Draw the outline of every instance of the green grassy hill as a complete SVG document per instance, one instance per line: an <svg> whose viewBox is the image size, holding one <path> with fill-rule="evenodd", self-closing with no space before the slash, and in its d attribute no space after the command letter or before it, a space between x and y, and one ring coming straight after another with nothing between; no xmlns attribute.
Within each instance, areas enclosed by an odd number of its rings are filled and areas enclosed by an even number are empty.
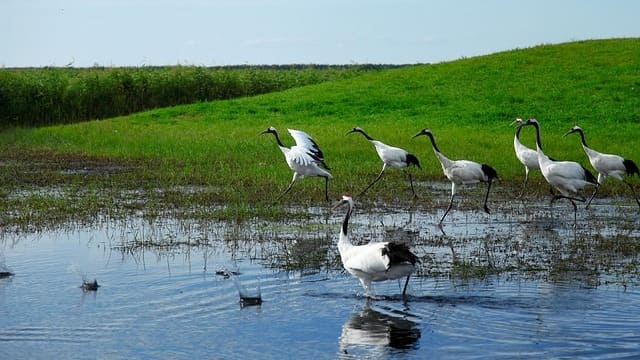
<svg viewBox="0 0 640 360"><path fill-rule="evenodd" d="M205 185L209 187L203 202L268 203L289 183L291 174L273 138L257 135L271 124L279 129L284 144L293 144L285 128L304 130L311 134L321 147L334 176L330 184L331 197L336 198L344 191L357 192L376 176L382 166L372 146L358 134L344 135L353 126L361 126L373 137L391 145L402 147L418 156L424 169L412 172L417 180L445 180L426 138L411 139L421 128L428 127L433 131L441 151L453 159L463 158L491 164L503 179L503 186L519 185L524 173L513 152L513 128L508 125L517 117L535 117L541 122L544 150L554 158L577 160L589 168L577 136L561 137L573 124L584 127L589 146L604 152L617 153L640 162L640 39L612 39L539 46L431 65L418 65L365 74L348 80L333 81L254 97L165 108L112 119L32 129L9 129L0 134L0 145L5 168L21 159L66 159L58 166L89 158L96 162L132 164L127 171L110 175L107 183L102 177L45 176L45 180L23 172L19 165L1 179L5 190L32 183L69 182L102 186L155 188L176 185ZM388 199L405 196L408 185L404 175L390 171L369 193L370 199ZM284 201L321 203L323 196L322 179L302 179ZM533 128L524 128L522 142L534 147ZM540 175L532 175L533 184L541 184ZM613 179L611 189L619 188Z"/></svg>

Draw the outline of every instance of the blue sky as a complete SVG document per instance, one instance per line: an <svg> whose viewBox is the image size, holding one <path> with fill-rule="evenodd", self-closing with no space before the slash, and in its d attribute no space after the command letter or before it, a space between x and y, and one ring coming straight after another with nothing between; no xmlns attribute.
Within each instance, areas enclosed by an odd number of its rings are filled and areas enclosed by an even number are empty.
<svg viewBox="0 0 640 360"><path fill-rule="evenodd" d="M293 64L434 63L518 48L578 40L618 37L640 37L640 0L538 0L534 1L476 0L431 1L427 0L313 0L171 0L1 0L0 9L0 67L45 66L119 66L172 65Z"/></svg>

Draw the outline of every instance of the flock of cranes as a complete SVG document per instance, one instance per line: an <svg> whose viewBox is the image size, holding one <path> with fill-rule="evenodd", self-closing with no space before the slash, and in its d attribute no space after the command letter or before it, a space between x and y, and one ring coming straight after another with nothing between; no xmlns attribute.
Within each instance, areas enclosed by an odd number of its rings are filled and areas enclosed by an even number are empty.
<svg viewBox="0 0 640 360"><path fill-rule="evenodd" d="M551 188L552 202L558 199L568 199L574 210L574 227L577 219L577 207L575 201L587 202L587 209L605 178L611 177L624 182L631 190L635 200L640 208L640 202L632 185L622 177L626 175L640 175L640 171L634 162L616 155L600 153L587 146L583 129L574 125L564 136L574 133L580 134L582 146L592 166L598 173L597 179L592 173L577 162L569 161L558 161L547 156L542 149L539 122L534 118L524 121L519 118L513 122L517 127L514 138L514 148L516 156L525 168L525 178L520 196L524 193L530 171L538 169ZM334 208L347 204L348 206L339 235L338 247L343 265L348 272L357 277L368 295L370 295L372 282L397 279L407 276L402 294L405 295L409 278L420 258L410 251L406 244L393 242L373 242L363 245L352 245L348 235L348 223L354 209L354 201L350 195L344 195ZM288 193L296 180L302 177L325 177L325 197L328 202L328 181L332 176L329 172L322 152L315 141L307 133L297 130L288 130L297 144L289 148L283 145L275 128L271 126L260 134L270 133L274 135L288 165L294 173L292 181L278 199ZM487 203L492 183L498 176L497 171L489 165L467 160L451 160L441 152L430 129L425 128L412 137L424 136L428 137L445 176L451 183L451 195L449 203L438 224L441 229L443 221L451 209L457 190L460 186L482 182L487 184L483 207L486 213L490 213ZM374 147L383 164L380 174L359 194L364 195L382 176L387 168L405 169L411 166L421 168L417 157L401 148L390 146L371 137L361 127L354 127L346 135L357 132L364 136ZM521 131L525 126L534 126L536 134L536 149L531 149L522 144L519 139ZM588 201L578 193L586 186L594 186L595 189ZM417 197L414 189L412 175L407 172L413 194Z"/></svg>

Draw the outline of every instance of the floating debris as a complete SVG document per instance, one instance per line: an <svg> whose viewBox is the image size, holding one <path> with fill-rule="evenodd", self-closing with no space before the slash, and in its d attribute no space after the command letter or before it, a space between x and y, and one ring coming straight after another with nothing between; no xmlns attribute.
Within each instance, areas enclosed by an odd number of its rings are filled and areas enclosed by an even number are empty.
<svg viewBox="0 0 640 360"><path fill-rule="evenodd" d="M0 279L8 278L9 277L14 275L14 274L8 271L0 271Z"/></svg>
<svg viewBox="0 0 640 360"><path fill-rule="evenodd" d="M99 286L96 279L95 279L91 282L84 280L83 279L82 288L85 292L88 291L97 291L97 290Z"/></svg>
<svg viewBox="0 0 640 360"><path fill-rule="evenodd" d="M224 277L226 279L230 278L233 274L233 276L237 276L241 274L237 271L227 271L226 269L222 269L215 272L216 275Z"/></svg>
<svg viewBox="0 0 640 360"><path fill-rule="evenodd" d="M239 281L234 275L232 279L237 289L240 299L240 303L241 307L250 306L258 306L262 304L260 284L258 283L257 289L253 292L248 291Z"/></svg>
<svg viewBox="0 0 640 360"><path fill-rule="evenodd" d="M249 306L255 306L260 305L262 304L262 300L260 296L255 297L251 296L244 296L244 298L241 294L240 298L240 302L242 307Z"/></svg>

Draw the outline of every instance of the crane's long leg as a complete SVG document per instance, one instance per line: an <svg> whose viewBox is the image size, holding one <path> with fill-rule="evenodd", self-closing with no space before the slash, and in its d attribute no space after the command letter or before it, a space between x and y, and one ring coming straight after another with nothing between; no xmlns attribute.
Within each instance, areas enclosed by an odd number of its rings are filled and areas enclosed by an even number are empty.
<svg viewBox="0 0 640 360"><path fill-rule="evenodd" d="M623 180L624 183L630 188L639 207L640 207L640 202L634 189L631 183L628 182Z"/></svg>
<svg viewBox="0 0 640 360"><path fill-rule="evenodd" d="M329 178L327 177L325 177L325 197L327 202L329 202L330 201L328 195L328 182Z"/></svg>
<svg viewBox="0 0 640 360"><path fill-rule="evenodd" d="M452 192L452 193L449 204L438 225L441 226L446 216L452 207L453 201L455 195L456 194Z"/></svg>
<svg viewBox="0 0 640 360"><path fill-rule="evenodd" d="M368 189L376 183L382 176L385 170L387 165L386 166L386 162L383 166L381 171L374 181L369 184L359 195L360 196L364 195Z"/></svg>
<svg viewBox="0 0 640 360"><path fill-rule="evenodd" d="M484 203L484 211L489 214L490 214L490 212L487 206L487 203L490 190L492 184L492 180L490 179L488 182L487 192L486 193Z"/></svg>
<svg viewBox="0 0 640 360"><path fill-rule="evenodd" d="M522 198L523 197L526 186L528 180L528 176L529 172L528 168L525 167L525 177L521 192L520 193L518 196L518 198Z"/></svg>
<svg viewBox="0 0 640 360"><path fill-rule="evenodd" d="M577 206L575 203L575 201L585 202L587 200L584 198L572 197L561 195L554 195L553 199L552 199L551 203L558 199L562 199L563 198L569 200L574 210L574 229L577 225Z"/></svg>
<svg viewBox="0 0 640 360"><path fill-rule="evenodd" d="M412 177L411 173L407 172L410 182L412 193L413 191L414 198L417 198L418 196L415 191L414 189L413 180L412 182Z"/></svg>
<svg viewBox="0 0 640 360"><path fill-rule="evenodd" d="M406 279L402 294L403 298L405 297L407 288L409 282L410 274L408 274Z"/></svg>
<svg viewBox="0 0 640 360"><path fill-rule="evenodd" d="M585 209L588 209L590 205L590 204L594 198L597 193L599 189L600 184L597 184L593 193L587 203L585 207ZM640 206L640 203L639 204Z"/></svg>
<svg viewBox="0 0 640 360"><path fill-rule="evenodd" d="M275 200L278 201L286 194L290 191L294 183L295 183L299 176L297 173L294 173L294 174L293 178L291 182L284 192Z"/></svg>

